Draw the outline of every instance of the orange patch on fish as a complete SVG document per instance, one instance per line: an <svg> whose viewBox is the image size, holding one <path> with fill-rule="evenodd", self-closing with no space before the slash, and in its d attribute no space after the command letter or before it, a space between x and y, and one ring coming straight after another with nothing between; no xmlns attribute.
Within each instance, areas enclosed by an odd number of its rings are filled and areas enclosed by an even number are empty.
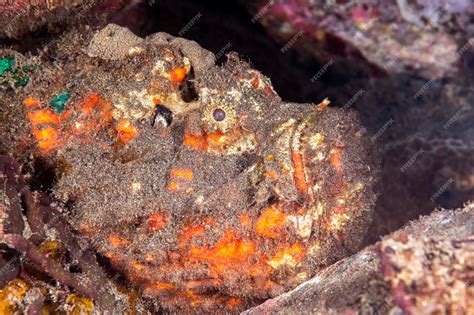
<svg viewBox="0 0 474 315"><path fill-rule="evenodd" d="M41 151L46 153L52 150L57 146L59 142L60 132L57 130L53 128L45 128L43 129L37 130L33 130L33 133L34 137L38 142L38 146Z"/></svg>
<svg viewBox="0 0 474 315"><path fill-rule="evenodd" d="M286 223L287 218L285 214L281 210L274 207L269 207L264 210L257 220L255 227L255 232L261 236L272 238L280 238L284 236L284 230Z"/></svg>
<svg viewBox="0 0 474 315"><path fill-rule="evenodd" d="M119 140L124 144L128 143L130 141L136 137L139 133L138 129L135 128L129 121L124 119L125 120L122 120L117 124L116 129L119 133Z"/></svg>
<svg viewBox="0 0 474 315"><path fill-rule="evenodd" d="M342 150L340 147L336 147L332 149L330 153L330 163L338 170L340 170L342 166L341 160L341 156Z"/></svg>
<svg viewBox="0 0 474 315"><path fill-rule="evenodd" d="M27 97L29 98L25 99L24 104L26 108L36 107L40 105L39 99L31 97Z"/></svg>
<svg viewBox="0 0 474 315"><path fill-rule="evenodd" d="M192 181L193 177L193 173L191 169L187 168L183 168L185 169L173 169L170 174L170 176L174 178L178 178L182 179L186 181Z"/></svg>
<svg viewBox="0 0 474 315"><path fill-rule="evenodd" d="M170 76L170 80L175 83L181 83L184 79L186 75L186 71L187 72L185 67L179 67L172 70L171 69Z"/></svg>
<svg viewBox="0 0 474 315"><path fill-rule="evenodd" d="M185 134L184 137L184 144L185 144L198 151L207 151L208 147L208 143L206 138L200 135L195 135Z"/></svg>
<svg viewBox="0 0 474 315"><path fill-rule="evenodd" d="M304 170L304 163L303 158L301 153L292 151L292 159L294 167L294 178L295 184L298 190L306 195L308 191L308 185L306 180L306 176Z"/></svg>
<svg viewBox="0 0 474 315"><path fill-rule="evenodd" d="M113 246L112 247L116 248L122 245L132 244L130 240L123 239L121 238L116 234L110 234L108 238L109 243Z"/></svg>
<svg viewBox="0 0 474 315"><path fill-rule="evenodd" d="M50 110L42 109L37 111L31 112L28 113L28 118L33 126L35 126L41 124L58 124L60 121L60 116L56 114L52 111Z"/></svg>
<svg viewBox="0 0 474 315"><path fill-rule="evenodd" d="M159 230L166 226L166 219L164 215L160 213L154 213L148 217L148 226L150 230L155 231Z"/></svg>

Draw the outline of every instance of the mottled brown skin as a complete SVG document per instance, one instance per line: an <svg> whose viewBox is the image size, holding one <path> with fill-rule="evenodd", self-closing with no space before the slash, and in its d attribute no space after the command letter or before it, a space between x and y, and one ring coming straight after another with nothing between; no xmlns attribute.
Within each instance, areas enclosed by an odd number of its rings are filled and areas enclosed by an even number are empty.
<svg viewBox="0 0 474 315"><path fill-rule="evenodd" d="M57 43L57 54L70 58L63 68L44 63L44 69L22 95L27 115L50 106L47 101L62 91L68 91L72 96L59 123L53 127L59 130L58 140L49 147L49 142L36 134L37 153L61 161L62 168L58 168L59 179L53 190L57 199L71 207L70 221L82 233L90 238L99 252L133 284L164 307L202 310L219 308L238 310L255 302L282 293L307 279L319 269L357 250L371 217L374 195L372 191L375 173L369 142L354 113L326 107L327 101L317 105L284 103L274 92L269 80L231 53L224 67L215 66L207 52L193 43L161 34L142 40L115 26L110 26L95 37L102 36L100 41L93 41L85 52L76 48L77 37L87 44L92 35L84 31L70 34ZM156 115L158 105L172 112L171 125ZM29 118L33 128L46 128ZM215 114L216 108L225 113L224 117Z"/></svg>

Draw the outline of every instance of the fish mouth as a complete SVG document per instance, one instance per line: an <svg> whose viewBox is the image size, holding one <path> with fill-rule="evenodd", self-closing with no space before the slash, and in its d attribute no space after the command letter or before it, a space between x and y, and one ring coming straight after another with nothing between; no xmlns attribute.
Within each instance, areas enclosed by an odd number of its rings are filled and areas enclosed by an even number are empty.
<svg viewBox="0 0 474 315"><path fill-rule="evenodd" d="M309 125L307 121L298 121L291 117L289 120L282 124L276 129L275 138L275 161L279 171L279 179L275 191L280 198L290 201L296 201L303 198L310 202L314 200L313 182L311 171L308 166L307 144L307 138L306 131Z"/></svg>
<svg viewBox="0 0 474 315"><path fill-rule="evenodd" d="M272 161L265 163L265 171L274 170L276 174L272 178L273 192L278 204L283 205L284 211L292 211L309 216L314 224L311 233L321 233L338 241L353 241L350 246L355 244L355 239L360 236L360 229L370 217L371 209L375 200L372 191L375 180L370 174L373 161L370 155L368 140L364 130L358 127L358 120L356 115L343 110L335 109L329 111L314 111L317 116L297 117L291 118L280 124L273 133L274 148ZM302 226L300 219L297 225Z"/></svg>
<svg viewBox="0 0 474 315"><path fill-rule="evenodd" d="M336 189L332 185L342 186L346 184L336 183L344 181L345 168L342 160L347 157L344 147L339 139L334 139L319 126L314 116L310 115L306 118L298 120L291 118L279 126L274 133L275 141L275 164L278 168L279 175L275 191L280 199L310 205L316 202L319 194L331 195Z"/></svg>

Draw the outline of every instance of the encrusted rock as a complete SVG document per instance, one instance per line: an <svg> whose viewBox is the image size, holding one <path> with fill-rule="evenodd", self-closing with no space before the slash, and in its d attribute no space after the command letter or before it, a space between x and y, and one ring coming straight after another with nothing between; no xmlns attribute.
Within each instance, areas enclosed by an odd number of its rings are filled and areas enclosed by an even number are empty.
<svg viewBox="0 0 474 315"><path fill-rule="evenodd" d="M448 313L469 314L474 311L472 273L474 261L472 248L474 233L474 204L469 204L464 209L437 211L408 224L405 228L386 237L380 242L334 264L318 272L316 276L291 291L244 312L243 314L312 314L316 313L349 314L365 313L370 314L393 314L399 312L409 314L432 313Z"/></svg>
<svg viewBox="0 0 474 315"><path fill-rule="evenodd" d="M85 1L73 0L45 1L17 0L7 0L1 2L0 9L0 38L5 37L11 37L15 38L23 36L31 32L37 31L42 27L46 27L52 30L58 30L63 29L66 25L86 21L99 20L101 16L106 16L113 12L118 10L128 3L128 0L89 0Z"/></svg>
<svg viewBox="0 0 474 315"><path fill-rule="evenodd" d="M473 54L474 34L474 26L471 18L474 13L474 6L468 1L427 1L423 0L409 1L404 0L383 2L375 1L303 1L293 2L276 0L272 1L243 1L250 9L253 15L253 21L262 23L274 37L283 42L294 44L299 39L295 46L301 47L321 61L334 59L345 63L348 57L359 62L363 60L380 71L392 74L409 72L429 78L452 77L459 76L458 67L464 59Z"/></svg>

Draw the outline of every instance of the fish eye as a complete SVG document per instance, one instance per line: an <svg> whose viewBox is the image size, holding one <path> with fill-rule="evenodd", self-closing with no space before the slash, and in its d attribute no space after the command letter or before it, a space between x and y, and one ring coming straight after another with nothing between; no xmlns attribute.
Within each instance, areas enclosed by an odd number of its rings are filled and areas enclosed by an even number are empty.
<svg viewBox="0 0 474 315"><path fill-rule="evenodd" d="M216 108L213 112L212 115L215 121L216 121L220 122L224 120L226 116L226 114L224 110L220 108Z"/></svg>
<svg viewBox="0 0 474 315"><path fill-rule="evenodd" d="M236 110L232 106L232 105L220 103L212 103L206 106L205 105L202 115L203 122L206 127L208 131L212 132L219 131L225 133L229 131L238 127L238 122Z"/></svg>

